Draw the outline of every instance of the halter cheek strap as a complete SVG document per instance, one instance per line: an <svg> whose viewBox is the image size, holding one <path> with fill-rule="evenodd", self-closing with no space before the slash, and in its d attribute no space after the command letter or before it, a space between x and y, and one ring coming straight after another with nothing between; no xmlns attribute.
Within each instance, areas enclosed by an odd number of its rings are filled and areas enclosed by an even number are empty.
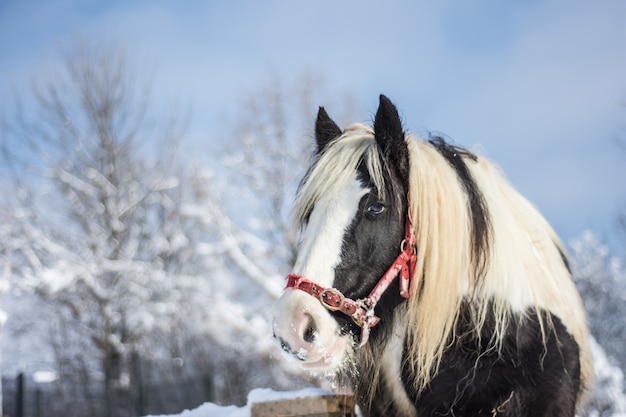
<svg viewBox="0 0 626 417"><path fill-rule="evenodd" d="M324 307L330 311L338 311L350 317L362 330L359 347L363 346L368 340L371 328L375 326L380 320L374 311L377 304L382 296L396 278L400 276L400 295L406 299L410 298L409 285L414 272L417 257L416 252L416 240L410 220L407 216L405 227L405 238L401 244L401 252L367 297L356 301L346 297L338 290L334 288L326 288L304 277L294 274L288 275L286 288L291 288L303 291L318 299Z"/></svg>

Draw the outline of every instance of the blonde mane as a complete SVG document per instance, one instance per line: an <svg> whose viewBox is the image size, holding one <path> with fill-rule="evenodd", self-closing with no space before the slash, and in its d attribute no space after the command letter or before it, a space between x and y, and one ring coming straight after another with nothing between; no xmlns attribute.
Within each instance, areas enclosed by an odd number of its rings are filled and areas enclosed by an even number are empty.
<svg viewBox="0 0 626 417"><path fill-rule="evenodd" d="M361 160L364 159L373 181L378 190L384 191L383 177L378 148L375 142L372 129L362 124L354 124L345 129L343 134L334 140L325 149L304 177L299 189L295 204L294 217L298 225L304 224L313 208L320 199L331 198L344 188L347 183L353 176Z"/></svg>
<svg viewBox="0 0 626 417"><path fill-rule="evenodd" d="M469 299L473 324L478 335L489 315L493 315L497 326L489 344L492 349L499 349L510 317L510 311L521 313L528 308L548 311L558 316L580 347L582 385L590 380L592 372L583 306L567 267L563 260L564 249L551 227L531 204L508 184L497 168L481 156L474 160L461 155L484 199L492 231L483 276L476 277L472 249L472 226L468 211L468 198L453 167L432 144L409 136L406 141L409 150L410 170L410 213L417 236L418 262L412 284L412 297L408 304L408 343L412 351L409 356L418 392L422 390L437 371L443 353L455 327L462 301ZM546 327L552 325L538 315L545 339Z"/></svg>

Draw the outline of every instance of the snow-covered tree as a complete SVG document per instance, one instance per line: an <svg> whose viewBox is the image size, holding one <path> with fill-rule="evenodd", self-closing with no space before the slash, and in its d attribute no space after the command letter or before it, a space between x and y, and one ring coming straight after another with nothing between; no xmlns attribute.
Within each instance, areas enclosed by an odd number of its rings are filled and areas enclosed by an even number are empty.
<svg viewBox="0 0 626 417"><path fill-rule="evenodd" d="M3 268L0 271L0 300L2 299L9 286L9 278L10 274L8 266L5 262L0 262L0 267L2 267L1 263L5 264ZM0 347L4 333L4 324L6 320L6 313L3 308L1 300L0 303ZM8 228L5 224L9 223L1 219L0 220L0 242L5 241L8 237ZM4 415L2 408L3 401L2 394L2 383L0 378L0 415ZM5 256L4 248L0 244L0 260ZM0 350L0 363L2 363L2 353Z"/></svg>
<svg viewBox="0 0 626 417"><path fill-rule="evenodd" d="M242 402L248 390L258 385L284 387L294 382L272 358L270 317L272 302L282 288L282 255L272 256L281 243L247 231L236 212L228 212L215 189L215 178L202 169L196 171L176 161L175 146L182 133L175 122L154 123L146 87L139 85L122 52L89 44L66 53L60 72L51 73L47 83L38 84L11 122L2 143L4 160L16 175L3 202L0 265L22 291L36 293L43 303L37 305L39 329L47 332L62 384L58 401L73 400L72 407L65 413L105 415L132 413L130 390L139 374L162 379L155 366L139 372L142 363L153 363L167 356L193 373L202 368L213 373L216 394L221 401ZM103 391L101 404L77 402L77 398L92 397ZM293 199L292 192L280 198Z"/></svg>
<svg viewBox="0 0 626 417"><path fill-rule="evenodd" d="M197 292L202 283L194 274L196 265L192 227L181 214L181 178L175 171L172 154L182 133L176 124L153 124L149 117L149 97L137 82L122 51L93 45L83 45L65 53L62 68L44 83L36 84L31 106L21 108L13 122L3 150L20 173L15 182L16 197L6 202L4 228L10 228L2 244L2 263L22 288L36 292L49 304L52 341L57 345L60 372L69 367L67 375L90 375L95 370L103 374L105 415L112 416L128 378L132 352L141 347L146 335L158 326L168 326L181 317L185 294ZM30 182L22 179L28 168L37 175Z"/></svg>
<svg viewBox="0 0 626 417"><path fill-rule="evenodd" d="M612 256L608 246L601 243L592 232L586 232L571 244L574 276L586 309L591 331L613 361L621 367L626 370L626 327L624 322L626 315L626 271L622 259Z"/></svg>
<svg viewBox="0 0 626 417"><path fill-rule="evenodd" d="M305 73L290 82L276 79L249 95L241 105L241 110L227 135L231 137L222 153L221 163L231 170L226 175L230 194L237 203L224 206L231 218L238 219L238 227L248 231L264 242L265 255L258 250L257 262L270 262L273 268L281 272L288 270L295 260L298 232L293 226L291 212L298 184L310 164L314 149L313 128L318 106L322 103L340 116L339 122L351 119L353 108L349 94L328 93L321 76ZM248 210L241 211L241 200L245 201Z"/></svg>
<svg viewBox="0 0 626 417"><path fill-rule="evenodd" d="M622 259L612 256L608 246L601 243L593 233L588 231L571 244L572 266L574 278L581 294L588 318L590 330L594 338L592 346L596 375L596 382L590 396L588 416L611 416L626 412L626 400L624 374L626 367L626 328L625 324L626 310L626 273Z"/></svg>
<svg viewBox="0 0 626 417"><path fill-rule="evenodd" d="M623 389L624 385L624 372L608 358L603 348L592 337L591 344L591 350L594 363L595 379L593 388L589 395L587 406L585 412L587 417L618 417L626 415L626 394Z"/></svg>

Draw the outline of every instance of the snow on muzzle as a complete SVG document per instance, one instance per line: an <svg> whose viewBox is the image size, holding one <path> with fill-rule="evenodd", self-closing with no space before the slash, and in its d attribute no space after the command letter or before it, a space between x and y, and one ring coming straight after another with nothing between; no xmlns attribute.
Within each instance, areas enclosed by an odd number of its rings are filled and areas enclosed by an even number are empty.
<svg viewBox="0 0 626 417"><path fill-rule="evenodd" d="M306 369L321 371L330 371L340 366L349 344L349 338L340 334L340 327L336 321L317 299L300 290L286 289L276 303L274 311L273 328L274 336L283 351L291 357L299 360L302 367Z"/></svg>

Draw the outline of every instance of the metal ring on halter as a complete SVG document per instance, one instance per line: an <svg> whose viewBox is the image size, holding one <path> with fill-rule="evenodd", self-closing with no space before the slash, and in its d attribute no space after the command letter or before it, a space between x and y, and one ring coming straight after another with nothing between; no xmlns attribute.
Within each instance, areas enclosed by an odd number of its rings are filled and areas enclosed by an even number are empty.
<svg viewBox="0 0 626 417"><path fill-rule="evenodd" d="M400 246L400 251L403 252L404 252L405 248L405 246L407 243L407 239L403 239ZM416 247L413 247L412 250L413 253L416 253Z"/></svg>

